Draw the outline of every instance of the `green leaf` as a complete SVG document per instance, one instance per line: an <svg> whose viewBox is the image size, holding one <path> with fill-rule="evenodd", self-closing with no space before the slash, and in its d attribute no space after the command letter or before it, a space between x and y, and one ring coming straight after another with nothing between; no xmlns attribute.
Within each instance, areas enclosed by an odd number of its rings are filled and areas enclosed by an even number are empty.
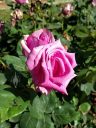
<svg viewBox="0 0 96 128"><path fill-rule="evenodd" d="M24 111L25 111L26 108L28 103L23 101L20 97L17 97L12 93L8 91L4 90L0 90L0 122L4 122L4 121L16 116L20 114Z"/></svg>
<svg viewBox="0 0 96 128"><path fill-rule="evenodd" d="M16 124L14 128L20 128L19 125L20 124Z"/></svg>
<svg viewBox="0 0 96 128"><path fill-rule="evenodd" d="M77 37L83 38L88 37L89 33L89 31L85 26L79 25L77 26L76 27L76 33L75 33Z"/></svg>
<svg viewBox="0 0 96 128"><path fill-rule="evenodd" d="M86 102L82 104L79 106L79 110L83 113L81 114L85 114L88 113L91 107L92 106L88 103Z"/></svg>
<svg viewBox="0 0 96 128"><path fill-rule="evenodd" d="M58 29L62 28L62 24L59 22L52 24L51 23L47 24L49 29Z"/></svg>
<svg viewBox="0 0 96 128"><path fill-rule="evenodd" d="M0 20L4 21L4 22L8 21L7 22L10 20L10 15L11 11L8 7L7 5L7 8L2 10L1 11L1 6L0 9Z"/></svg>
<svg viewBox="0 0 96 128"><path fill-rule="evenodd" d="M53 109L56 108L58 106L59 102L59 100L56 96L54 92L51 92L48 96L44 95L39 99L41 100L44 107L43 110L45 113L50 113L55 110ZM50 106L50 107L49 108L49 106Z"/></svg>
<svg viewBox="0 0 96 128"><path fill-rule="evenodd" d="M96 30L92 30L91 35L92 37L96 39Z"/></svg>
<svg viewBox="0 0 96 128"><path fill-rule="evenodd" d="M72 103L75 107L77 105L79 101L77 97L73 96L72 101Z"/></svg>
<svg viewBox="0 0 96 128"><path fill-rule="evenodd" d="M20 128L54 128L54 124L52 122L50 117L48 116L44 116L44 118L42 119L37 119L32 117L32 114L31 116L29 112L25 112L22 117L20 123Z"/></svg>
<svg viewBox="0 0 96 128"><path fill-rule="evenodd" d="M9 108L8 113L8 117L9 119L16 116L20 115L24 110L25 112L25 110L27 106L27 102L25 102L19 97L18 96L15 100L15 105L13 105Z"/></svg>
<svg viewBox="0 0 96 128"><path fill-rule="evenodd" d="M22 63L26 64L25 63L25 59L27 58L23 55L22 51L22 48L20 42L18 42L17 47L17 52L19 56L22 61Z"/></svg>
<svg viewBox="0 0 96 128"><path fill-rule="evenodd" d="M18 115L9 119L10 122L15 123L19 122L21 115Z"/></svg>
<svg viewBox="0 0 96 128"><path fill-rule="evenodd" d="M92 91L94 90L93 85L92 83L88 83L84 84L81 84L81 91L83 91L87 94L85 95L89 95L91 92Z"/></svg>
<svg viewBox="0 0 96 128"><path fill-rule="evenodd" d="M0 123L1 123L7 120L8 119L7 110L8 112L8 107L0 107Z"/></svg>
<svg viewBox="0 0 96 128"><path fill-rule="evenodd" d="M37 125L36 128L54 128L54 125L52 121L51 122L51 117L47 115L45 115L43 120L39 121L41 120L39 120Z"/></svg>
<svg viewBox="0 0 96 128"><path fill-rule="evenodd" d="M25 112L22 117L20 123L20 128L35 128L37 120L32 118L29 112Z"/></svg>
<svg viewBox="0 0 96 128"><path fill-rule="evenodd" d="M11 27L11 33L14 34L18 33L18 31L15 27Z"/></svg>
<svg viewBox="0 0 96 128"><path fill-rule="evenodd" d="M61 0L57 1L59 0L54 0L53 4L57 5L66 3L67 2L75 2L72 0ZM50 4L52 3L47 3Z"/></svg>
<svg viewBox="0 0 96 128"><path fill-rule="evenodd" d="M80 72L78 74L79 78L81 76L83 76L87 73L88 69L84 69L80 70Z"/></svg>
<svg viewBox="0 0 96 128"><path fill-rule="evenodd" d="M91 65L89 68L89 70L90 70L94 72L96 72L96 66L92 67Z"/></svg>
<svg viewBox="0 0 96 128"><path fill-rule="evenodd" d="M74 106L66 102L66 103L63 104L65 105L60 106L57 108L55 110L53 114L53 118L56 124L57 124L57 123L61 125L64 124L70 123L70 122L78 120L80 117L80 113L76 111L75 110Z"/></svg>
<svg viewBox="0 0 96 128"><path fill-rule="evenodd" d="M3 84L5 85L0 85L0 90L6 89L9 88L11 87L8 85Z"/></svg>
<svg viewBox="0 0 96 128"><path fill-rule="evenodd" d="M14 96L11 92L4 90L0 90L0 108L6 107L6 108L10 106L15 97L15 94Z"/></svg>
<svg viewBox="0 0 96 128"><path fill-rule="evenodd" d="M32 104L33 105L29 107L31 108L28 109L30 109L30 113L33 118L39 119L43 119L44 117L44 108L43 103L38 96L34 99L34 100Z"/></svg>
<svg viewBox="0 0 96 128"><path fill-rule="evenodd" d="M15 56L7 55L3 57L3 61L4 59L9 66L13 66L17 71L26 71L25 66L22 62L20 58L19 58Z"/></svg>
<svg viewBox="0 0 96 128"><path fill-rule="evenodd" d="M21 128L42 128L40 127L45 128L54 128L54 126L51 120L50 112L51 113L52 113L54 109L55 106L56 108L58 100L57 99L55 93L52 93L47 96L44 95L40 97L36 96L34 100L33 101L32 105L29 106L29 112L24 113L21 119L20 124Z"/></svg>
<svg viewBox="0 0 96 128"><path fill-rule="evenodd" d="M3 122L8 119L8 115L7 114L8 110L12 104L13 101L15 97L12 93L4 90L0 90L0 122Z"/></svg>
<svg viewBox="0 0 96 128"><path fill-rule="evenodd" d="M51 113L54 109L54 108L58 106L59 102L59 100L56 96L54 92L51 92L48 96L44 95L43 95L39 98L38 96L34 98L36 99L33 100L32 106L30 106L29 110L30 108L30 113L32 113L32 117L33 116L36 118L40 118L38 117L43 118L44 117L44 113Z"/></svg>
<svg viewBox="0 0 96 128"><path fill-rule="evenodd" d="M1 85L5 84L6 80L7 80L4 74L2 73L0 73L0 83Z"/></svg>
<svg viewBox="0 0 96 128"><path fill-rule="evenodd" d="M0 128L11 128L11 127L10 123L4 122L0 124Z"/></svg>

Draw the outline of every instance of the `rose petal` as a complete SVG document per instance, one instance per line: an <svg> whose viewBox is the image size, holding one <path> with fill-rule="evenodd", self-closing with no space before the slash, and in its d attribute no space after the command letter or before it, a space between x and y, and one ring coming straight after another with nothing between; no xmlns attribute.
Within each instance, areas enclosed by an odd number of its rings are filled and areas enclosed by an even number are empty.
<svg viewBox="0 0 96 128"><path fill-rule="evenodd" d="M21 50L23 50L23 54L27 57L31 51L27 46L25 40L21 40L21 45L23 49Z"/></svg>
<svg viewBox="0 0 96 128"><path fill-rule="evenodd" d="M48 88L47 89L43 87L39 87L36 89L42 92L42 93L48 95L49 94L51 90Z"/></svg>
<svg viewBox="0 0 96 128"><path fill-rule="evenodd" d="M73 68L75 68L77 65L75 58L75 53L71 53L67 52L65 54L66 56Z"/></svg>
<svg viewBox="0 0 96 128"><path fill-rule="evenodd" d="M52 43L56 40L55 39L53 35L49 30L45 29L42 29L38 30L33 33L32 34L32 35L40 40L41 40L42 43L42 41L45 42L45 44Z"/></svg>
<svg viewBox="0 0 96 128"><path fill-rule="evenodd" d="M46 65L45 58L45 54L43 52L44 49L41 47L38 47L42 49L39 49L39 50L35 48L30 54L28 58L26 63L27 65L29 70L30 70L34 80L34 81L38 86L39 83L47 81L49 79L49 75ZM38 50L39 54L39 56L37 56L36 52L37 54L36 50ZM42 73L40 76L40 71ZM41 56L42 54L42 58L41 60Z"/></svg>
<svg viewBox="0 0 96 128"><path fill-rule="evenodd" d="M53 37L52 33L46 29L45 28L41 34L40 33L39 39L47 44L50 43L54 42L53 41L52 39Z"/></svg>
<svg viewBox="0 0 96 128"><path fill-rule="evenodd" d="M95 6L96 6L96 0L92 0L92 5Z"/></svg>
<svg viewBox="0 0 96 128"><path fill-rule="evenodd" d="M52 64L53 76L56 77L58 76L59 77L63 75L65 71L64 63L63 63L62 59L55 57L57 58L53 58L53 64L51 61Z"/></svg>
<svg viewBox="0 0 96 128"><path fill-rule="evenodd" d="M39 42L38 38L35 37L31 35L27 38L26 43L26 44L30 50L33 50L34 47L38 47L39 46Z"/></svg>

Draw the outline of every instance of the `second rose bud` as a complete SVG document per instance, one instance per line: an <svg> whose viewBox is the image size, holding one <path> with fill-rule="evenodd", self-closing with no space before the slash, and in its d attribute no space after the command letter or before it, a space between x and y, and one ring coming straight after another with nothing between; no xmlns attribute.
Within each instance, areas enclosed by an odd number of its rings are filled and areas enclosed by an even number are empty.
<svg viewBox="0 0 96 128"><path fill-rule="evenodd" d="M72 4L73 3L65 3L63 7L62 8L62 12L64 16L71 16L73 12L74 8Z"/></svg>
<svg viewBox="0 0 96 128"><path fill-rule="evenodd" d="M11 14L11 18L12 16L11 20L12 26L15 26L16 22L19 20L23 19L23 12L19 9L14 10Z"/></svg>

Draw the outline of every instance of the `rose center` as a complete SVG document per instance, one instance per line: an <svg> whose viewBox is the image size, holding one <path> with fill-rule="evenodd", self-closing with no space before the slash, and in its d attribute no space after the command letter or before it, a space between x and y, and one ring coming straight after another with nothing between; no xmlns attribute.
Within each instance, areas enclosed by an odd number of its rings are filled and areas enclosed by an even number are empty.
<svg viewBox="0 0 96 128"><path fill-rule="evenodd" d="M57 58L53 58L51 65L52 65L53 76L56 77L62 76L64 74L65 70L64 64L61 58L55 57Z"/></svg>

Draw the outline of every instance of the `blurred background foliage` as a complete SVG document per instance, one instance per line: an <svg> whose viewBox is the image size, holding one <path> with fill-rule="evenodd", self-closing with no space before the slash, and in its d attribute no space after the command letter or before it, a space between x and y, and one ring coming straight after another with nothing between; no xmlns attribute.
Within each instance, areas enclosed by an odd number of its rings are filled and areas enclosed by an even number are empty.
<svg viewBox="0 0 96 128"><path fill-rule="evenodd" d="M92 5L91 0L47 0L30 0L30 4L26 5L20 5L13 2L9 0L5 0L6 5L2 8L0 8L0 21L2 21L4 29L0 35L0 128L62 128L96 128L96 7ZM25 65L25 59L22 54L21 46L20 45L20 41L24 35L29 34L36 30L41 28L47 28L52 31L56 38L60 38L64 47L68 47L68 51L76 53L76 60L78 65L75 70L77 77L71 81L67 89L68 91L68 96L66 96L54 91L47 96L43 95L39 93L35 92L33 83L27 69ZM68 16L64 11L65 5L70 3L73 7L72 12ZM22 12L19 16L14 17L12 12L17 9L20 9ZM23 13L23 17L21 14Z"/></svg>

